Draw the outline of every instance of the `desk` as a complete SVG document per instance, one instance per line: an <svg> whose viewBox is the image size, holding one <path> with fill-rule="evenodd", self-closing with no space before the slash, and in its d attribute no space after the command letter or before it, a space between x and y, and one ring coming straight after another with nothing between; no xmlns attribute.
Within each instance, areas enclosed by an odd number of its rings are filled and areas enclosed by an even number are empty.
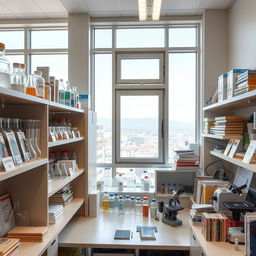
<svg viewBox="0 0 256 256"><path fill-rule="evenodd" d="M77 247L100 248L115 248L138 249L148 249L171 250L190 250L190 225L188 221L188 210L183 210L178 214L179 218L183 220L183 225L176 227L172 227L161 222L161 220L157 221L151 218L145 218L127 213L123 215L105 213L101 213L97 218L87 217L77 217L70 222L61 233L59 237L59 246L64 247ZM155 241L141 241L139 232L136 232L136 225L156 225L158 228ZM114 236L116 229L130 229L133 233L133 238L129 240L114 240Z"/></svg>

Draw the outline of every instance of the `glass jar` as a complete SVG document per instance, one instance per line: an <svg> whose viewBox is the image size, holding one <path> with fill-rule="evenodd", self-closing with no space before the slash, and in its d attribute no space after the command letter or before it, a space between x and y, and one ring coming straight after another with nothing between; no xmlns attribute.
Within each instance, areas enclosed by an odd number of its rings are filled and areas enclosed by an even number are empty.
<svg viewBox="0 0 256 256"><path fill-rule="evenodd" d="M21 92L21 81L20 64L18 63L13 63L13 72L11 74L11 89L14 90Z"/></svg>
<svg viewBox="0 0 256 256"><path fill-rule="evenodd" d="M35 85L37 93L37 97L44 99L45 95L45 81L43 77L42 76L42 72L40 71L34 71L34 77Z"/></svg>
<svg viewBox="0 0 256 256"><path fill-rule="evenodd" d="M5 54L5 44L1 43L0 44L0 87L9 88L10 88L10 64L8 60L6 59Z"/></svg>
<svg viewBox="0 0 256 256"><path fill-rule="evenodd" d="M27 79L26 88L26 94L32 95L33 96L37 96L37 92L34 79L34 75L33 74L29 74Z"/></svg>

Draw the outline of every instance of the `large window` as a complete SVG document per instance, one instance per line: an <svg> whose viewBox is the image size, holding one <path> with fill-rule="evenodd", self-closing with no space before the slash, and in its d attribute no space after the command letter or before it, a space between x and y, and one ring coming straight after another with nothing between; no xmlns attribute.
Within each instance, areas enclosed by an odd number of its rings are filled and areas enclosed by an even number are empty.
<svg viewBox="0 0 256 256"><path fill-rule="evenodd" d="M15 62L21 63L25 63L27 67L27 72L32 73L35 71L37 66L50 66L50 75L54 76L58 79L68 80L68 32L67 28L63 27L59 27L55 28L54 27L44 28L34 28L25 27L27 28L13 29L0 29L0 41L6 44L6 58L10 61L11 65Z"/></svg>
<svg viewBox="0 0 256 256"><path fill-rule="evenodd" d="M200 51L199 24L177 24L173 25L151 26L114 26L102 27L92 26L92 88L94 104L98 117L98 142L97 146L98 152L97 159L100 170L110 170L113 179L117 172L126 168L147 168L159 166L165 167L173 161L173 150L186 146L185 144L198 142L199 122L199 111L197 97L199 90L199 69Z"/></svg>

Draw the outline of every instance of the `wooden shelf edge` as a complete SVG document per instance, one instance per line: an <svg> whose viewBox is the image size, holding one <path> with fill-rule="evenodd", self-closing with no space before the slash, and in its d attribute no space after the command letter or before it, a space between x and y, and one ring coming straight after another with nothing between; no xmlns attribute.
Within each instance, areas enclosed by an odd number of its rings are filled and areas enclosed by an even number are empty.
<svg viewBox="0 0 256 256"><path fill-rule="evenodd" d="M256 163L255 165L251 164L244 163L242 160L234 158L228 157L230 156L225 156L224 154L212 151L210 151L210 154L217 157L222 159L226 161L236 165L242 167L251 171L256 172Z"/></svg>
<svg viewBox="0 0 256 256"><path fill-rule="evenodd" d="M68 106L55 102L51 102L53 101L49 102L49 107L51 111L54 110L60 111L60 110L64 111L68 111L80 113L84 113L85 111L82 109L77 108Z"/></svg>
<svg viewBox="0 0 256 256"><path fill-rule="evenodd" d="M14 170L5 172L0 172L0 181L2 181L4 180L20 174L30 170L34 169L43 165L47 163L48 163L48 159L46 158L36 160L27 162L20 165L15 168Z"/></svg>
<svg viewBox="0 0 256 256"><path fill-rule="evenodd" d="M48 142L48 148L54 147L58 146L72 143L79 142L84 140L84 137L78 137L80 138L76 138L65 140L61 140L54 142Z"/></svg>
<svg viewBox="0 0 256 256"><path fill-rule="evenodd" d="M56 178L52 180L52 181L48 183L48 197L52 196L54 194L66 185L71 182L85 172L84 171L83 169L80 170L76 171L73 175L63 178Z"/></svg>
<svg viewBox="0 0 256 256"><path fill-rule="evenodd" d="M205 134L201 134L202 137L209 138L217 139L222 140L238 139L242 139L242 138L241 134L240 136L234 135L229 135L225 136L221 135Z"/></svg>
<svg viewBox="0 0 256 256"><path fill-rule="evenodd" d="M49 247L52 242L56 237L64 228L67 224L81 207L84 203L84 199L82 198L75 198L65 207L63 216L61 218L56 224L53 224L49 225L48 233L47 234L43 242L41 243L25 242L21 242L19 248L15 251L15 256L37 256L42 255L45 250Z"/></svg>

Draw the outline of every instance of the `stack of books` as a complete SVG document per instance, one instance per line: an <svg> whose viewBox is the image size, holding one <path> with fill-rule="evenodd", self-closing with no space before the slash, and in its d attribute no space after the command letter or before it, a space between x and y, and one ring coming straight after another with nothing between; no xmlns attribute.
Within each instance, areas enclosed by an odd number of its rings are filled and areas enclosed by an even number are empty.
<svg viewBox="0 0 256 256"><path fill-rule="evenodd" d="M77 248L69 247L71 248L65 247L59 247L58 250L58 256L80 256L84 255L82 254L82 250L81 248Z"/></svg>
<svg viewBox="0 0 256 256"><path fill-rule="evenodd" d="M8 238L16 238L23 242L43 242L43 240L47 233L48 229L47 227L37 226L26 227L24 226L17 226L7 233Z"/></svg>
<svg viewBox="0 0 256 256"><path fill-rule="evenodd" d="M227 242L228 226L227 222L228 218L223 214L219 213L203 213L202 220L202 233L206 241L221 242Z"/></svg>
<svg viewBox="0 0 256 256"><path fill-rule="evenodd" d="M234 91L234 96L239 95L256 89L256 70L249 70L237 76L237 78L236 83L237 87Z"/></svg>
<svg viewBox="0 0 256 256"><path fill-rule="evenodd" d="M63 215L64 209L63 205L49 205L48 213L49 217L49 224L55 224L60 218Z"/></svg>
<svg viewBox="0 0 256 256"><path fill-rule="evenodd" d="M203 133L208 134L210 133L210 129L215 127L214 121L216 120L213 118L204 118L203 123Z"/></svg>
<svg viewBox="0 0 256 256"><path fill-rule="evenodd" d="M208 213L212 213L214 212L214 208L213 205L209 204L193 204L189 213L189 219L192 223L192 224L196 225L197 224L201 224L202 220L202 217L204 212Z"/></svg>
<svg viewBox="0 0 256 256"><path fill-rule="evenodd" d="M219 117L215 117L215 127L210 129L210 133L216 135L220 135L227 136L225 135L239 136L243 135L244 127L244 118L241 116L223 116Z"/></svg>
<svg viewBox="0 0 256 256"><path fill-rule="evenodd" d="M73 193L72 188L70 183L68 184L56 193L49 198L49 205L62 205L64 206L68 204L73 198Z"/></svg>
<svg viewBox="0 0 256 256"><path fill-rule="evenodd" d="M16 249L19 245L20 244L19 239L9 238L0 238L0 256L7 256L12 254Z"/></svg>
<svg viewBox="0 0 256 256"><path fill-rule="evenodd" d="M193 149L185 149L183 150L175 150L176 155L175 156L175 163L177 167L198 167L199 165L199 157L195 152Z"/></svg>

